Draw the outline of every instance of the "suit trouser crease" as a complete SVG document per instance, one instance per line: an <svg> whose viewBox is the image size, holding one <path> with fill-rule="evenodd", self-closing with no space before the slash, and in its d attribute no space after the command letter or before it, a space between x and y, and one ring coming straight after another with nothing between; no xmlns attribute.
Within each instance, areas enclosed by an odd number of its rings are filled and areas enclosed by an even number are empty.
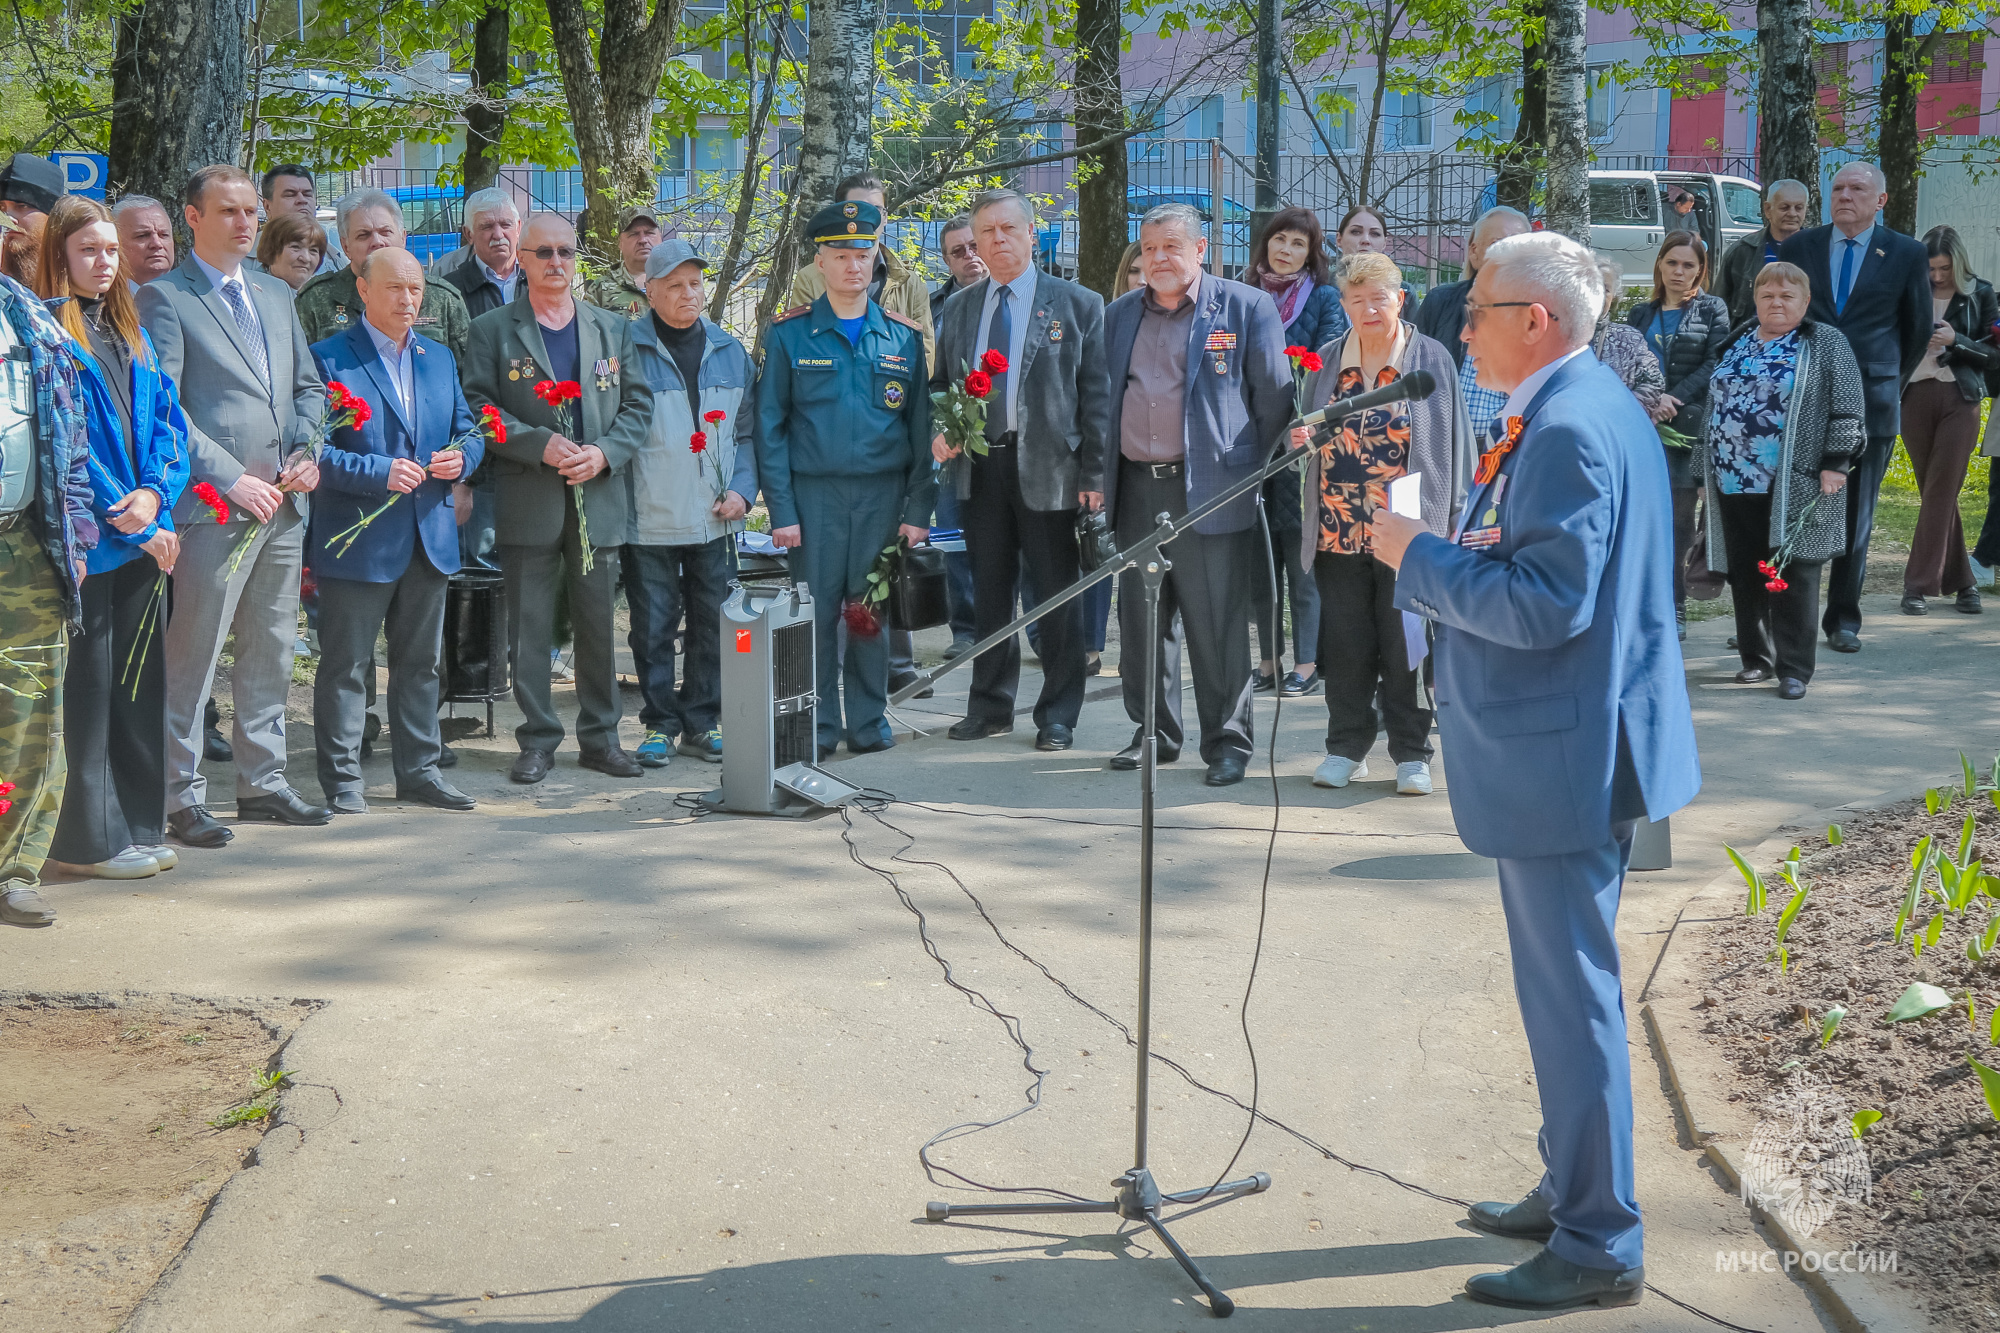
<svg viewBox="0 0 2000 1333"><path fill-rule="evenodd" d="M642 692L641 723L647 730L688 737L701 736L717 726L721 710L720 608L727 591L734 537L724 536L705 543L680 545L628 544L624 549L622 577L632 624L628 638ZM675 677L675 638L684 616L686 624L679 684Z"/></svg>
<svg viewBox="0 0 2000 1333"><path fill-rule="evenodd" d="M1979 403L1966 401L1955 382L1928 380L1909 384L1902 401L1902 441L1911 461L1920 494L1920 509L1905 575L1904 594L1927 597L1954 594L1975 584L1966 546L1958 500L1980 432Z"/></svg>
<svg viewBox="0 0 2000 1333"><path fill-rule="evenodd" d="M1538 1085L1544 1122L1537 1143L1547 1171L1541 1184L1557 1229L1547 1246L1557 1256L1590 1269L1628 1269L1643 1260L1643 1231L1636 1198L1630 1065L1615 924L1634 825L1623 822L1601 846L1564 855L1498 860L1498 874L1509 937L1516 991Z"/></svg>
<svg viewBox="0 0 2000 1333"><path fill-rule="evenodd" d="M243 522L193 524L181 534L181 549L172 578L172 614L165 620L168 812L207 804L207 780L200 770L203 707L212 691L219 654L227 636L234 635L231 693L234 709L232 740L238 797L275 793L286 788L285 712L298 629L298 596L307 524L288 497L270 522L258 526L254 541L234 575L227 572L232 553L246 530Z"/></svg>
<svg viewBox="0 0 2000 1333"><path fill-rule="evenodd" d="M997 447L972 463L971 493L962 514L974 572L974 637L981 640L1014 619L1016 580L1024 571L1036 605L1068 587L1080 576L1074 511L1036 511L1021 498L1017 449ZM1074 599L1035 621L1044 682L1032 714L1038 730L1057 723L1074 729L1080 716L1085 686L1082 605ZM967 716L993 722L1012 722L1020 672L1019 635L982 654L973 664Z"/></svg>
<svg viewBox="0 0 2000 1333"><path fill-rule="evenodd" d="M49 855L75 865L106 861L131 847L163 844L167 789L164 649L166 606L159 606L160 623L148 631L150 642L140 645L141 627L151 614L161 571L150 557L140 556L110 571L87 577L82 586L83 634L71 642L65 681L65 745L68 773L60 818Z"/></svg>
<svg viewBox="0 0 2000 1333"><path fill-rule="evenodd" d="M1811 681L1816 667L1817 635L1814 622L1824 562L1793 562L1782 572L1787 588L1774 594L1766 588L1766 577L1756 566L1776 553L1769 541L1771 496L1767 494L1723 494L1720 499L1720 530L1726 553L1740 658L1745 669L1761 668L1783 678Z"/></svg>
<svg viewBox="0 0 2000 1333"><path fill-rule="evenodd" d="M565 597L573 635L575 687L579 706L575 737L583 753L598 754L617 744L622 705L616 679L613 607L620 566L618 547L594 547L592 572L583 573L575 505L565 502L562 535L557 543L535 546L499 545L508 601L516 700L525 717L515 733L519 748L555 751L566 733L553 704L550 659L555 643L556 602L559 592Z"/></svg>
<svg viewBox="0 0 2000 1333"><path fill-rule="evenodd" d="M0 816L0 886L9 881L38 882L58 826L67 774L64 728L67 625L61 590L39 540L25 523L0 536L0 648L15 650L18 663L2 667L14 692L0 691L0 775L15 784L11 808Z"/></svg>
<svg viewBox="0 0 2000 1333"><path fill-rule="evenodd" d="M1268 478L1263 489L1265 510L1270 529L1271 562L1279 597L1286 600L1291 616L1294 666L1300 662L1316 662L1319 647L1320 599L1312 569L1300 564L1303 533L1302 479L1296 467ZM1283 636L1268 577L1260 577L1253 571L1251 579L1256 596L1259 658L1277 663L1282 658Z"/></svg>
<svg viewBox="0 0 2000 1333"><path fill-rule="evenodd" d="M314 707L318 777L327 797L364 788L360 756L377 635L385 637L389 677L385 705L395 783L402 790L438 781L442 742L438 718L444 614L449 581L419 545L405 570L395 581L380 583L321 578L321 658L315 680Z"/></svg>
<svg viewBox="0 0 2000 1333"><path fill-rule="evenodd" d="M1158 670L1154 682L1157 732L1163 751L1183 749L1181 657L1184 645L1194 680L1202 760L1211 765L1227 754L1249 759L1254 752L1249 630L1250 594L1248 571L1260 564L1261 530L1256 527L1214 536L1186 530L1162 550L1171 564L1160 591ZM1154 478L1145 466L1122 461L1116 530L1121 550L1153 532L1159 512L1179 517L1188 511L1184 477ZM1120 676L1128 718L1139 727L1145 719L1145 586L1137 569L1121 573L1118 602L1121 643Z"/></svg>
<svg viewBox="0 0 2000 1333"><path fill-rule="evenodd" d="M1435 751L1430 737L1434 714L1420 671L1409 666L1401 612L1394 605L1396 572L1370 555L1319 552L1312 571L1320 593L1319 669L1324 680L1328 720L1326 752L1360 762L1374 745L1379 730L1387 729L1389 752L1394 763L1430 762Z"/></svg>
<svg viewBox="0 0 2000 1333"><path fill-rule="evenodd" d="M1891 458L1895 437L1870 436L1862 455L1853 463L1845 487L1848 542L1846 552L1829 560L1825 578L1826 604L1821 623L1828 637L1840 629L1858 632L1861 624L1859 601L1866 575L1867 553L1879 491Z"/></svg>
<svg viewBox="0 0 2000 1333"><path fill-rule="evenodd" d="M893 740L886 718L889 647L885 606L883 628L872 636L848 635L843 649L840 637L843 604L864 594L868 572L882 549L895 539L900 520L903 484L899 474L874 477L795 476L793 480L804 544L793 558L794 570L803 569L815 606L816 741L821 749L832 749L844 736L851 749L877 749Z"/></svg>

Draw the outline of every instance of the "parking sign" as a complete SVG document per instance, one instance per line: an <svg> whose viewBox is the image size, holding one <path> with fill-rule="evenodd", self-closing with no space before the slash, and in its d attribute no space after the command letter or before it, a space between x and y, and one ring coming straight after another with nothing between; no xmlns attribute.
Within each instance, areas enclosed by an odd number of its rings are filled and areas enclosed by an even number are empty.
<svg viewBox="0 0 2000 1333"><path fill-rule="evenodd" d="M106 198L105 182L108 163L107 155L73 152L49 154L49 159L64 170L68 193L102 201Z"/></svg>

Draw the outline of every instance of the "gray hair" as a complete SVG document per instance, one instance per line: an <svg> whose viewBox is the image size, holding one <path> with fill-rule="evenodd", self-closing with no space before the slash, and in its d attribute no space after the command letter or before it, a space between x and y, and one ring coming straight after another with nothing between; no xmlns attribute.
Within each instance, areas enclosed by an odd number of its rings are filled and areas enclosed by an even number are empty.
<svg viewBox="0 0 2000 1333"><path fill-rule="evenodd" d="M1036 226L1036 215L1034 207L1025 196L1011 189L1000 188L982 192L973 199L967 213L968 222L987 209L1003 204L1011 203L1019 210L1028 230L1032 232Z"/></svg>
<svg viewBox="0 0 2000 1333"><path fill-rule="evenodd" d="M473 193L465 199L463 215L465 226L470 228L480 219L488 214L505 212L518 222L521 218L518 208L509 192L501 187L490 187Z"/></svg>
<svg viewBox="0 0 2000 1333"><path fill-rule="evenodd" d="M1555 317L1570 348L1589 343L1604 300L1604 282L1596 255L1576 241L1552 230L1507 237L1494 243L1487 251L1482 271L1491 274L1494 282L1510 279Z"/></svg>
<svg viewBox="0 0 2000 1333"><path fill-rule="evenodd" d="M1168 203L1155 206L1146 212L1141 219L1141 228L1172 225L1179 226L1190 240L1197 241L1203 239L1202 222L1200 212L1191 205L1180 203Z"/></svg>
<svg viewBox="0 0 2000 1333"><path fill-rule="evenodd" d="M403 225L403 217L400 205L385 191L371 187L362 187L349 192L338 201L335 206L338 233L344 241L347 236L350 218L355 214L365 209L384 209L391 213L400 229Z"/></svg>
<svg viewBox="0 0 2000 1333"><path fill-rule="evenodd" d="M1531 221L1524 212L1507 205L1495 205L1481 213L1474 223L1470 233L1475 236L1491 222L1506 221L1517 224L1520 230L1524 232L1531 229Z"/></svg>
<svg viewBox="0 0 2000 1333"><path fill-rule="evenodd" d="M1878 193L1885 192L1887 187L1885 174L1877 164L1858 159L1844 164L1833 173L1833 178L1837 179L1841 173L1859 168L1868 173L1873 183L1873 187Z"/></svg>
<svg viewBox="0 0 2000 1333"><path fill-rule="evenodd" d="M1764 200L1769 201L1781 192L1794 192L1805 198L1810 199L1811 190L1804 182L1790 178L1783 178L1768 185L1764 192Z"/></svg>
<svg viewBox="0 0 2000 1333"><path fill-rule="evenodd" d="M131 211L146 208L156 208L167 214L166 206L155 198L139 194L128 194L119 199L109 210L114 221Z"/></svg>

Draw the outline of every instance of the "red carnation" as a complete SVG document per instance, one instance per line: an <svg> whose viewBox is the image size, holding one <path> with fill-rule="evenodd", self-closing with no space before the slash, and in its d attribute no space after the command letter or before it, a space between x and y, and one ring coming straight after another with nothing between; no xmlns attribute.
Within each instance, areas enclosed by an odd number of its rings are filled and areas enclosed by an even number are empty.
<svg viewBox="0 0 2000 1333"><path fill-rule="evenodd" d="M980 369L990 374L1003 374L1009 369L1009 363L1005 355L996 349L988 349L981 358Z"/></svg>
<svg viewBox="0 0 2000 1333"><path fill-rule="evenodd" d="M880 633L881 626L879 618L868 606L856 601L849 601L843 606L842 615L850 633L865 638L871 638Z"/></svg>
<svg viewBox="0 0 2000 1333"><path fill-rule="evenodd" d="M1307 354L1309 349L1301 345L1292 345L1284 348L1283 353L1288 357L1296 359Z"/></svg>
<svg viewBox="0 0 2000 1333"><path fill-rule="evenodd" d="M4 796L11 795L16 788L14 783L10 781L0 782L0 796Z"/></svg>
<svg viewBox="0 0 2000 1333"><path fill-rule="evenodd" d="M1781 578L1772 578L1766 582L1767 591L1777 593L1785 591L1789 586L1787 582Z"/></svg>
<svg viewBox="0 0 2000 1333"><path fill-rule="evenodd" d="M725 411L717 409L709 411L703 414L703 420L710 425L714 425L724 421L727 415Z"/></svg>
<svg viewBox="0 0 2000 1333"><path fill-rule="evenodd" d="M359 397L352 397L342 406L353 414L352 428L359 428L372 418L372 408L369 403Z"/></svg>
<svg viewBox="0 0 2000 1333"><path fill-rule="evenodd" d="M1308 372L1317 372L1323 369L1323 359L1315 352L1304 352L1299 358L1299 365Z"/></svg>
<svg viewBox="0 0 2000 1333"><path fill-rule="evenodd" d="M579 382L566 380L559 383L557 387L558 395L558 402L580 399L582 392Z"/></svg>
<svg viewBox="0 0 2000 1333"><path fill-rule="evenodd" d="M488 403L480 408L481 422L494 444L505 443L507 436L503 421L497 408Z"/></svg>
<svg viewBox="0 0 2000 1333"><path fill-rule="evenodd" d="M703 453L706 449L708 442L706 432L697 430L692 433L690 439L690 448L691 452L698 455Z"/></svg>
<svg viewBox="0 0 2000 1333"><path fill-rule="evenodd" d="M198 482L193 487L194 495L213 513L215 522L219 524L227 522L228 508L222 496L212 484L207 482Z"/></svg>
<svg viewBox="0 0 2000 1333"><path fill-rule="evenodd" d="M963 387L966 393L973 398L985 399L992 390L992 380L987 372L975 369L966 376Z"/></svg>

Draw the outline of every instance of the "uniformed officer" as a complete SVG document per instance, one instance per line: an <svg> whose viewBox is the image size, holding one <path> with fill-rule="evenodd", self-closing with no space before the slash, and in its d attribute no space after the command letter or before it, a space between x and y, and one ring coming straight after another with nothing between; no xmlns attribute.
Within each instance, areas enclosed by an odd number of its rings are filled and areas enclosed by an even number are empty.
<svg viewBox="0 0 2000 1333"><path fill-rule="evenodd" d="M645 276L647 259L661 238L661 228L655 211L649 206L627 207L620 215L618 237L620 263L588 285L584 295L592 304L634 320L642 319L650 310Z"/></svg>
<svg viewBox="0 0 2000 1333"><path fill-rule="evenodd" d="M351 192L336 203L337 226L342 246L353 266L379 248L408 248L400 205L382 189L362 188ZM310 344L361 329L364 312L352 266L316 275L301 288L295 302L296 312ZM462 297L448 282L427 282L414 332L444 343L463 366L471 321Z"/></svg>
<svg viewBox="0 0 2000 1333"><path fill-rule="evenodd" d="M827 289L809 305L779 315L766 335L756 426L758 464L777 546L799 548L792 569L809 585L816 607L817 749L826 758L844 735L853 754L888 749L894 743L884 715L887 695L886 627L870 635L850 631L845 656L845 728L840 687L843 672L835 635L845 604L863 598L867 575L880 552L902 535L914 543L926 538L936 490L931 469L928 376L920 330L909 319L886 313L867 296L882 212L867 201L850 200L823 207L811 220L806 239L817 246L814 263Z"/></svg>

